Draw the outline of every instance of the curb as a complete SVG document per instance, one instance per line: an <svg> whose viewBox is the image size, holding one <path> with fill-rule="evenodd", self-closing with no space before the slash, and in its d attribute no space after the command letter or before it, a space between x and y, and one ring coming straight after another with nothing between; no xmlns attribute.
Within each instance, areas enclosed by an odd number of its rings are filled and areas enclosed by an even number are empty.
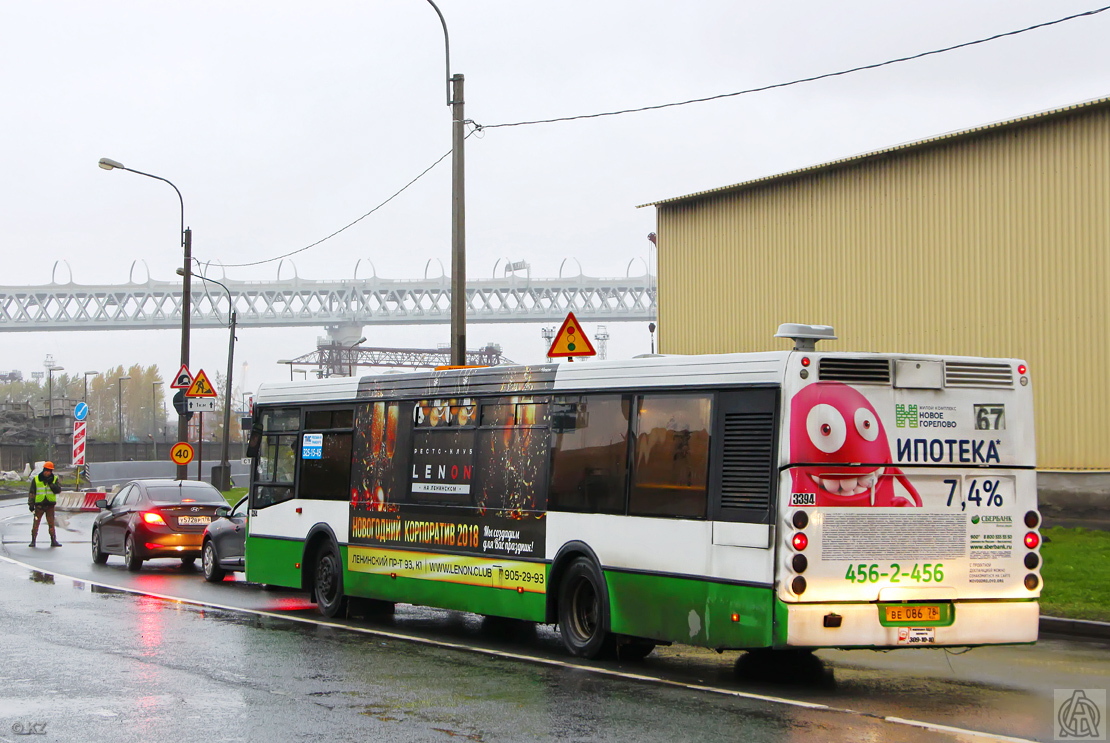
<svg viewBox="0 0 1110 743"><path fill-rule="evenodd" d="M1103 622L1087 620L1070 619L1046 616L1040 616L1039 631L1044 634L1059 635L1077 638L1083 638L1095 640L1110 640L1110 622Z"/></svg>

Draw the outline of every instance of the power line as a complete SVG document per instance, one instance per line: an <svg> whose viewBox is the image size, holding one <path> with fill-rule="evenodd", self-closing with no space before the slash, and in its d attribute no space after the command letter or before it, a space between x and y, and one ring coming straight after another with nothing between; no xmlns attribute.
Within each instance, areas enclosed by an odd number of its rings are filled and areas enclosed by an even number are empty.
<svg viewBox="0 0 1110 743"><path fill-rule="evenodd" d="M443 155L400 189L369 211L345 226L307 246L281 255L266 259L252 262L235 264L219 264L223 268L246 267L260 265L283 259L306 251L336 236L345 231L383 207L414 184L452 153L452 149ZM467 136L474 133L473 129Z"/></svg>
<svg viewBox="0 0 1110 743"><path fill-rule="evenodd" d="M977 45L1055 25L1080 18L1093 16L1110 10L1110 5L983 38L885 61L778 83L738 91L682 101L599 113L489 125L482 125L469 121L474 127L465 137L470 136L485 129L502 128L582 120L664 109L767 91L850 74L923 58ZM258 261L234 264L221 264L223 268L250 267L277 261L306 251L340 234L380 209L409 188L451 154L451 149L404 186L372 209L345 226L311 244L278 256Z"/></svg>
<svg viewBox="0 0 1110 743"><path fill-rule="evenodd" d="M478 129L488 129L554 123L611 116L649 111L681 106L777 89L883 67L969 47L1047 27L1084 17L1092 16L1110 10L1110 5L1088 11L975 40L895 59L789 81L739 91L683 101L598 113L518 122L487 125L478 125Z"/></svg>

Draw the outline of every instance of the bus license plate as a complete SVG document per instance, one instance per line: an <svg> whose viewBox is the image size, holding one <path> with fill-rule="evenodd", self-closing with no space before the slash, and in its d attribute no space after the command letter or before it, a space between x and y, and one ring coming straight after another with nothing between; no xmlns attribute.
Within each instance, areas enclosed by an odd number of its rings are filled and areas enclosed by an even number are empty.
<svg viewBox="0 0 1110 743"><path fill-rule="evenodd" d="M941 620L941 607L937 605L901 605L897 606L888 606L884 607L886 622L903 622L914 621L935 622Z"/></svg>
<svg viewBox="0 0 1110 743"><path fill-rule="evenodd" d="M207 516L180 516L178 520L179 525L206 525L210 523L211 519Z"/></svg>

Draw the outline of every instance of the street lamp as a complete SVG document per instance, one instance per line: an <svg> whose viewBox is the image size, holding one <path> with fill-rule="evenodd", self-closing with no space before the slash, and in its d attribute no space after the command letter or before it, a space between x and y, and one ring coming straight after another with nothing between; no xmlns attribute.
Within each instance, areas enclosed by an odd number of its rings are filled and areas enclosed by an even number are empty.
<svg viewBox="0 0 1110 743"><path fill-rule="evenodd" d="M83 400L87 406L88 400L88 376L96 376L100 373L96 371L85 371L84 374L84 395Z"/></svg>
<svg viewBox="0 0 1110 743"><path fill-rule="evenodd" d="M157 412L158 408L157 401L158 398L157 391L158 386L164 383L160 381L156 381L152 383L152 423L151 438L153 446L153 460L157 462L157 440L155 433L161 429L157 421Z"/></svg>
<svg viewBox="0 0 1110 743"><path fill-rule="evenodd" d="M452 75L450 70L449 39L447 26L443 15L433 0L428 0L440 19L444 34L445 43L447 82L447 104L452 110L452 281L451 308L451 331L452 365L461 366L466 364L466 304L465 227L464 149L465 133L463 84L465 77L461 74Z"/></svg>
<svg viewBox="0 0 1110 743"><path fill-rule="evenodd" d="M120 376L117 381L118 392L117 397L117 404L118 426L119 433L118 438L118 460L123 461L123 428L122 405L122 381L131 379L131 376Z"/></svg>
<svg viewBox="0 0 1110 743"><path fill-rule="evenodd" d="M230 423L233 364L237 314L234 308L234 302L231 291L222 283L199 274L195 276L203 281L217 285L224 289L227 294L229 303L229 327L230 331L224 402L223 431L220 472L212 471L213 486L222 491L230 490L232 484L229 457ZM178 274L184 273L183 269L177 269Z"/></svg>
<svg viewBox="0 0 1110 743"><path fill-rule="evenodd" d="M288 364L289 366L290 381L293 381L293 374L294 370L293 366L296 360L288 359L279 359L276 363L283 364Z"/></svg>
<svg viewBox="0 0 1110 743"><path fill-rule="evenodd" d="M348 371L348 377L353 377L353 370L355 363L355 357L357 349L362 343L366 342L367 339L364 335L347 349Z"/></svg>
<svg viewBox="0 0 1110 743"><path fill-rule="evenodd" d="M181 231L184 263L181 315L181 343L180 364L187 369L189 363L191 306L190 266L192 261L191 248L191 229L185 228L183 199L179 190L172 182L159 176L128 168L116 161L106 158L101 158L98 164L102 169L109 170L118 169L134 173L162 181L170 185L178 195L181 208ZM188 440L188 412L180 412L178 420L178 440L184 442ZM182 480L188 479L187 465L177 465L177 479Z"/></svg>
<svg viewBox="0 0 1110 743"><path fill-rule="evenodd" d="M48 375L48 405L49 451L50 459L54 460L55 444L55 432L53 403L52 386L52 372L64 370L64 367L58 366L47 367Z"/></svg>

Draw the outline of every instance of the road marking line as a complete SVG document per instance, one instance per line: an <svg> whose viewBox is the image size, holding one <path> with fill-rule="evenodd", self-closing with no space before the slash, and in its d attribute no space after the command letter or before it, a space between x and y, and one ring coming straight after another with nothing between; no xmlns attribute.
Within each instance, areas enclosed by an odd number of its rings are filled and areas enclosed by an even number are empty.
<svg viewBox="0 0 1110 743"><path fill-rule="evenodd" d="M192 605L349 631L406 642L574 670L626 680L646 682L665 686L813 710L819 710L882 721L889 723L968 736L1005 743L1036 743L1036 740L1013 737L891 716L883 716L851 709L699 684L677 681L653 676L586 665L571 661L565 661L467 645L449 641L408 635L381 629L346 625L322 619L295 616L269 611L244 608L172 596L70 576L30 565L10 557L0 555L0 560L28 569L83 583L137 595L147 596L167 601Z"/></svg>

